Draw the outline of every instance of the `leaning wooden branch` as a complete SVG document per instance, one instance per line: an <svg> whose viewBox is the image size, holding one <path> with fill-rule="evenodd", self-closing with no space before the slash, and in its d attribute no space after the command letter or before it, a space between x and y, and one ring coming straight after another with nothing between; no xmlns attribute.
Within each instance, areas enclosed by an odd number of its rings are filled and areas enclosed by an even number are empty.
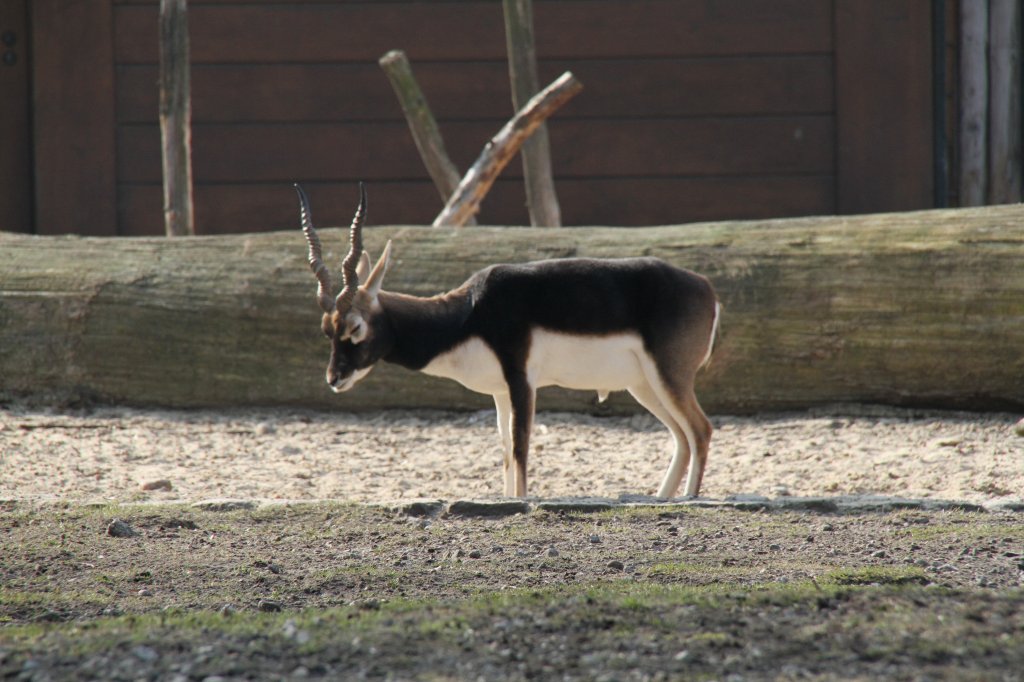
<svg viewBox="0 0 1024 682"><path fill-rule="evenodd" d="M405 115L409 128L421 157L441 197L442 202L447 202L459 185L460 175L456 167L447 154L442 136L425 97L415 78L409 60L402 50L391 50L379 59L379 64L389 79Z"/></svg>
<svg viewBox="0 0 1024 682"><path fill-rule="evenodd" d="M566 72L529 101L487 144L477 160L464 176L458 188L434 221L433 226L464 226L468 218L477 214L481 202L497 177L526 140L541 123L582 89L582 85L570 72Z"/></svg>
<svg viewBox="0 0 1024 682"><path fill-rule="evenodd" d="M162 141L164 206L166 236L182 236L195 234L192 191L189 53L186 0L161 0L159 19L160 69L159 115Z"/></svg>

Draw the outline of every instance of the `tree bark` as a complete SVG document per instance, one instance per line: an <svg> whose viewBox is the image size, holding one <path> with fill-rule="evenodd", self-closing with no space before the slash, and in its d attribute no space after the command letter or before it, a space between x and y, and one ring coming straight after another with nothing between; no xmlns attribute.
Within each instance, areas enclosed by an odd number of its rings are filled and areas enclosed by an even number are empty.
<svg viewBox="0 0 1024 682"><path fill-rule="evenodd" d="M533 25L532 0L503 0L509 70L514 111L520 111L540 89L538 77ZM561 227L561 215L553 178L549 141L546 124L541 123L530 138L523 145L522 158L527 201L531 225L545 227Z"/></svg>
<svg viewBox="0 0 1024 682"><path fill-rule="evenodd" d="M190 80L189 53L186 0L161 0L159 20L160 66L159 102L162 145L165 229L167 236L183 236L195 234L192 190Z"/></svg>
<svg viewBox="0 0 1024 682"><path fill-rule="evenodd" d="M395 259L386 288L426 296L457 286L474 271L492 263L572 256L653 255L709 275L724 304L721 335L710 368L698 377L698 396L712 414L799 408L837 402L878 403L977 409L1021 409L1024 397L1024 206L1000 206L899 214L641 228L481 228L460 231L422 227L374 228L365 231L366 248L375 256L388 238L395 239ZM336 396L323 382L330 348L321 334L315 282L305 262L306 246L299 229L290 232L199 237L190 240L35 237L0 232L0 398L55 403L101 402L176 407L267 405L355 410L386 407L489 408L492 401L446 381L382 364L350 392ZM598 408L595 393L549 389L539 391L541 408L626 411L638 409L624 392ZM322 229L326 261L338 263L347 243L344 229Z"/></svg>
<svg viewBox="0 0 1024 682"><path fill-rule="evenodd" d="M445 207L435 220L433 226L461 226L478 212L480 204L498 176L524 143L543 121L582 89L582 85L570 72L566 72L529 101L486 145L477 160L464 176L457 190L449 199Z"/></svg>
<svg viewBox="0 0 1024 682"><path fill-rule="evenodd" d="M414 76L408 58L402 50L392 50L379 59L379 63L389 79L405 115L409 128L421 157L441 197L442 203L446 203L455 191L460 181L460 175L455 165L448 156L442 136L425 97ZM469 218L466 224L475 224L475 219Z"/></svg>

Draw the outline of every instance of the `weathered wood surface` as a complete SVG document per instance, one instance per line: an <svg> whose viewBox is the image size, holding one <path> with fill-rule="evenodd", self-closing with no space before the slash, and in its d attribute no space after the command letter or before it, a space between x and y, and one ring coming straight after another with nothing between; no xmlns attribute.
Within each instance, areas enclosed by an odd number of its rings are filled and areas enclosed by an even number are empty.
<svg viewBox="0 0 1024 682"><path fill-rule="evenodd" d="M723 334L711 367L698 379L698 392L709 411L721 413L792 408L841 401L923 404L980 409L1024 407L1024 206L1003 206L901 214L623 229L608 228L455 230L420 227L380 227L366 230L366 247L376 256L387 237L395 239L397 260L389 276L389 289L427 295L457 285L471 272L492 262L583 255L606 257L648 253L708 274L724 301ZM46 401L98 401L182 407L260 405L302 406L348 410L398 406L474 408L491 404L455 384L382 364L349 394L332 395L323 380L329 348L320 331L314 281L305 263L306 244L298 228L288 232L175 240L38 237L0 233L0 397ZM541 408L596 409L594 394L547 389L541 392ZM338 263L343 255L343 230L322 230L327 262ZM619 393L603 409L631 409L631 398Z"/></svg>

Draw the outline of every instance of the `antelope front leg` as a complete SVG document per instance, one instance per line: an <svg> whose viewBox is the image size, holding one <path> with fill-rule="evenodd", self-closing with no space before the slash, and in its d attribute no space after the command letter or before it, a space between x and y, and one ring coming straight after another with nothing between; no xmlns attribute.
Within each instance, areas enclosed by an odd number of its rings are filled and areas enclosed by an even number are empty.
<svg viewBox="0 0 1024 682"><path fill-rule="evenodd" d="M524 376L509 382L509 394L512 411L512 450L515 467L514 472L514 492L516 497L525 497L527 493L527 465L531 432L535 406L535 391Z"/></svg>
<svg viewBox="0 0 1024 682"><path fill-rule="evenodd" d="M515 495L513 444L512 431L512 407L511 400L508 394L493 395L495 402L499 435L502 443L503 455L504 494L507 498Z"/></svg>

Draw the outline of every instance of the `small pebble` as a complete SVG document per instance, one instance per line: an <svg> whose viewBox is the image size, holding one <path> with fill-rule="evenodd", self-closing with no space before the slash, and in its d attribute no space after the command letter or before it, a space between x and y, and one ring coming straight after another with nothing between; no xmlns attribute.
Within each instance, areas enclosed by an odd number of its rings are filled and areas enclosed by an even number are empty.
<svg viewBox="0 0 1024 682"><path fill-rule="evenodd" d="M547 550L547 556L552 558L557 557L560 555L559 551L554 547L552 547Z"/></svg>
<svg viewBox="0 0 1024 682"><path fill-rule="evenodd" d="M131 651L132 655L141 661L151 663L159 659L159 653L154 649L148 646L142 645L134 647Z"/></svg>
<svg viewBox="0 0 1024 682"><path fill-rule="evenodd" d="M777 551L781 550L781 545L780 545L776 543L773 543L769 545L769 550L772 551Z"/></svg>
<svg viewBox="0 0 1024 682"><path fill-rule="evenodd" d="M594 544L598 544L601 543L601 539L598 535L594 534L592 534L589 538L590 543Z"/></svg>
<svg viewBox="0 0 1024 682"><path fill-rule="evenodd" d="M311 637L308 631L299 628L295 620L293 619L289 619L284 624L282 630L285 637L293 640L298 644L303 645L309 642Z"/></svg>
<svg viewBox="0 0 1024 682"><path fill-rule="evenodd" d="M1014 427L1014 431L1016 435L1024 437L1024 418L1023 418L1017 422Z"/></svg>
<svg viewBox="0 0 1024 682"><path fill-rule="evenodd" d="M468 554L469 558L474 559L478 559L482 557L482 555L481 551L477 550L473 550Z"/></svg>
<svg viewBox="0 0 1024 682"><path fill-rule="evenodd" d="M152 592L148 589L147 588L143 588L139 590L138 591L138 596L145 597L152 596Z"/></svg>
<svg viewBox="0 0 1024 682"><path fill-rule="evenodd" d="M146 482L141 485L141 490L146 491L170 491L173 489L172 482L168 479L160 479Z"/></svg>
<svg viewBox="0 0 1024 682"><path fill-rule="evenodd" d="M620 571L624 569L624 565L623 562L616 560L612 560L607 563L607 567L616 570Z"/></svg>
<svg viewBox="0 0 1024 682"><path fill-rule="evenodd" d="M261 422L256 426L255 431L257 435L265 436L266 435L272 435L276 433L276 427L272 423L268 422Z"/></svg>
<svg viewBox="0 0 1024 682"><path fill-rule="evenodd" d="M883 550L877 550L871 554L872 557L877 558L885 558L887 555L885 551Z"/></svg>
<svg viewBox="0 0 1024 682"><path fill-rule="evenodd" d="M108 525L106 529L106 534L111 537L124 538L133 537L138 533L127 523L120 519L113 519Z"/></svg>
<svg viewBox="0 0 1024 682"><path fill-rule="evenodd" d="M263 599L258 601L257 606L258 610L266 612L280 612L282 608L281 604L275 601Z"/></svg>

